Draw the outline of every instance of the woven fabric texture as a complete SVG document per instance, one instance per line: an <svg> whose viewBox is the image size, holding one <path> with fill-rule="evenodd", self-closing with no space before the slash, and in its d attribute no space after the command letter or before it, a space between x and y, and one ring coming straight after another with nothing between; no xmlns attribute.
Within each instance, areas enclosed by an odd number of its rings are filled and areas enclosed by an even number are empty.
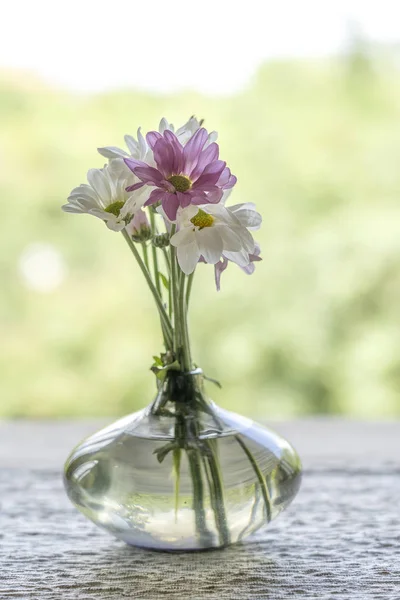
<svg viewBox="0 0 400 600"><path fill-rule="evenodd" d="M76 441L74 424L64 425L57 441L50 424L1 425L0 498L0 599L75 600L137 599L144 600L242 600L305 598L312 600L373 599L400 600L400 533L399 522L400 470L392 451L397 447L400 451L400 424L388 424L388 429L354 423L354 432L358 435L357 450L343 448L340 437L353 441L350 424L324 421L321 426L304 422L280 427L278 431L296 432L298 450L304 448L305 470L302 488L294 504L262 533L255 535L245 543L222 550L194 553L166 553L146 551L126 546L95 527L74 509L64 494L59 468L53 467L54 457ZM46 455L40 451L47 431L54 444L54 451L47 447ZM96 428L87 425L88 432ZM32 449L28 456L30 440Z"/></svg>

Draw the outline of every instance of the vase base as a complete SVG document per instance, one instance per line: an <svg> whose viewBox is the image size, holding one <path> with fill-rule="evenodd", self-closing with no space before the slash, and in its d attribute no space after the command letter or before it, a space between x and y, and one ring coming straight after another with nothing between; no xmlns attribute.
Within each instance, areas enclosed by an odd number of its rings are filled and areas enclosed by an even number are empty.
<svg viewBox="0 0 400 600"><path fill-rule="evenodd" d="M254 532L264 527L292 501L298 490L301 478L301 465L297 454L288 442L270 430L238 415L213 406L219 420L225 423L225 432L217 434L209 428L200 433L196 445L174 451L175 437L165 433L164 421L160 420L151 437L142 437L155 417L144 411L130 416L89 438L74 450L66 464L65 475L65 486L70 499L81 512L100 527L132 546L154 550L183 552L219 548L239 542Z"/></svg>

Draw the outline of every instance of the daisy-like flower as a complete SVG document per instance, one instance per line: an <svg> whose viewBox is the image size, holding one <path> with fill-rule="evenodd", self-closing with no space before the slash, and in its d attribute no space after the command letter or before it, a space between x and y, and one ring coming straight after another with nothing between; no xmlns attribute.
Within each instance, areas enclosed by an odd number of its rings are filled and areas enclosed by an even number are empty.
<svg viewBox="0 0 400 600"><path fill-rule="evenodd" d="M127 189L132 191L146 185L155 187L145 205L150 205L160 202L168 219L174 221L179 207L185 208L192 204L199 205L207 203L217 203L221 200L224 190L232 188L236 182L236 177L232 175L229 169L224 161L219 160L219 146L214 142L210 142L209 134L206 129L200 128L192 135L187 143L183 145L175 134L169 130L165 130L163 134L154 131L147 134L147 142L153 152L156 168L143 161L129 158L124 158L125 163L141 181Z"/></svg>
<svg viewBox="0 0 400 600"><path fill-rule="evenodd" d="M123 162L115 160L101 169L90 169L87 174L88 184L83 184L73 189L67 200L67 204L62 206L63 211L71 213L86 213L96 216L105 222L108 228L114 231L120 231L127 226L149 195L142 192L130 193L126 191L126 187L136 180L134 176L128 173L128 178Z"/></svg>
<svg viewBox="0 0 400 600"><path fill-rule="evenodd" d="M232 209L219 204L204 204L200 206L190 206L179 210L177 216L177 222L179 229L171 238L170 243L177 248L177 256L178 262L183 272L188 275L192 273L202 256L206 263L217 264L223 255L241 266L246 267L250 262L250 255L255 251L255 242L247 227L258 227L261 221L261 216L250 208L243 209L243 205L237 205Z"/></svg>

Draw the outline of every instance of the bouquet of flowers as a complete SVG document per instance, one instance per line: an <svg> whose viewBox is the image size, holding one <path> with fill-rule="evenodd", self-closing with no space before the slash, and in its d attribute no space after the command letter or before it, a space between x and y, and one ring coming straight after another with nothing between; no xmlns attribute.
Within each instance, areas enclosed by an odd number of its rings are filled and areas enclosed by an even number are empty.
<svg viewBox="0 0 400 600"><path fill-rule="evenodd" d="M202 383L204 375L192 359L187 318L194 275L199 264L213 265L216 288L220 289L221 273L233 262L249 275L254 272L255 262L260 261L260 249L251 232L260 228L261 217L252 203L226 205L237 180L219 154L216 131L209 133L194 116L177 130L163 118L158 129L143 136L139 127L136 138L125 135L126 150L113 146L98 148L99 153L109 161L103 168L89 169L86 183L74 188L62 210L72 213L86 213L101 219L110 230L122 233L152 293L159 316L164 348L154 359L152 368L157 380L158 394L151 406L134 419L130 432L132 437L141 427L146 429L146 439L164 440L164 444L154 442L151 453L158 466L169 463L168 469L173 472L174 525L165 509L162 529L170 542L161 543L162 535L152 525L158 517L154 502L144 501L143 482L134 481L128 497L118 498L119 505L130 511L123 528L113 525L112 532L130 543L147 546L191 548L225 545L256 529L272 518L271 489L259 461L227 412L217 408L205 396ZM251 471L251 483L247 482L247 513L234 524L228 516L233 510L226 498L223 461L216 439L232 433L236 450ZM76 466L74 455L67 464L67 490L75 504L99 524L99 510L88 509L87 495L95 487L92 480L85 491L87 500L82 499L82 481L73 480ZM138 525L137 506L146 517L146 525ZM187 521L187 510L193 515L194 531ZM237 496L232 505L241 505ZM96 467L104 481L104 471ZM82 461L82 450L79 455L79 465ZM71 484L79 485L79 492Z"/></svg>

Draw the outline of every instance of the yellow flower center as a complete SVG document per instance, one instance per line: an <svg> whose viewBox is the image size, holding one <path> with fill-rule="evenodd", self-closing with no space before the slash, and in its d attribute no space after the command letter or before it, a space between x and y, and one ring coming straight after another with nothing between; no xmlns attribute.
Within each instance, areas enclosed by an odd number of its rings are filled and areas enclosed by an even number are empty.
<svg viewBox="0 0 400 600"><path fill-rule="evenodd" d="M211 227L213 224L215 219L213 216L201 209L200 208L198 212L190 221L196 226L200 228L198 229L202 229L206 227Z"/></svg>
<svg viewBox="0 0 400 600"><path fill-rule="evenodd" d="M124 206L124 202L122 201L114 201L116 202L112 203L105 208L105 212L112 214L118 217L123 206Z"/></svg>
<svg viewBox="0 0 400 600"><path fill-rule="evenodd" d="M174 187L176 191L181 192L183 193L187 191L192 187L192 183L190 179L184 175L172 175L172 176L168 178L168 182L172 184Z"/></svg>

